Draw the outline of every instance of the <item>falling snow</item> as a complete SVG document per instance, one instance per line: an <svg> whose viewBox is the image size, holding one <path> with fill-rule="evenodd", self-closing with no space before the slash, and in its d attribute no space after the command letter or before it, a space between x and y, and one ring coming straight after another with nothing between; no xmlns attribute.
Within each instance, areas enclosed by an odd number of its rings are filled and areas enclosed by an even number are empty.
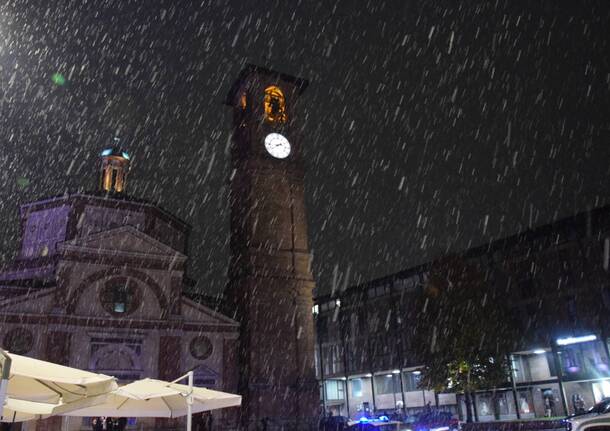
<svg viewBox="0 0 610 431"><path fill-rule="evenodd" d="M316 277L321 290L338 289L341 279L350 284L412 266L448 250L459 250L607 202L609 85L607 54L608 5L601 1L587 4L545 1L522 9L508 1L449 3L380 0L363 2L337 1L330 6L323 2L162 2L115 1L51 3L9 1L0 6L1 176L0 205L3 262L9 262L18 238L17 205L44 196L95 188L96 154L117 135L133 155L129 193L159 202L193 225L191 270L199 288L218 293L224 288L228 250L227 180L229 173L230 112L221 104L232 79L247 61L308 78L312 83L298 111L307 138L305 148L307 202Z"/></svg>

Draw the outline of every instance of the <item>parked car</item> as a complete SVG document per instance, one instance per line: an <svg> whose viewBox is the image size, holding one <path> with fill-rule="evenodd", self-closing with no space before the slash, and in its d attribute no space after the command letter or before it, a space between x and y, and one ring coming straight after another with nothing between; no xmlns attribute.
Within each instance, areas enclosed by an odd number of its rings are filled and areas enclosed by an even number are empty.
<svg viewBox="0 0 610 431"><path fill-rule="evenodd" d="M610 398L605 398L586 412L572 415L567 417L564 421L568 431L595 431L610 430Z"/></svg>
<svg viewBox="0 0 610 431"><path fill-rule="evenodd" d="M390 420L387 416L381 416L378 418L368 418L364 417L359 420L355 421L350 421L347 430L352 431L399 431L402 422L394 421Z"/></svg>
<svg viewBox="0 0 610 431"><path fill-rule="evenodd" d="M343 431L348 427L348 423L349 419L343 416L325 416L320 422L319 431Z"/></svg>
<svg viewBox="0 0 610 431"><path fill-rule="evenodd" d="M450 412L432 411L409 416L405 422L410 430L415 431L454 431L459 429L459 422Z"/></svg>

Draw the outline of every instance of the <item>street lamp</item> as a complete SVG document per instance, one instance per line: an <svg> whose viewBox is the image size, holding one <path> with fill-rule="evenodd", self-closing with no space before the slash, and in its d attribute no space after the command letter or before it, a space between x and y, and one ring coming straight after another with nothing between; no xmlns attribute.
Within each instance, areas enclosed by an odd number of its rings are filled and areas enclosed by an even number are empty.
<svg viewBox="0 0 610 431"><path fill-rule="evenodd" d="M6 396L11 365L11 359L6 351L0 348L0 378L1 376L0 385L0 409L3 409L4 404ZM0 410L0 414L3 412Z"/></svg>
<svg viewBox="0 0 610 431"><path fill-rule="evenodd" d="M572 337L572 336L564 338L558 338L556 341L557 345L562 346L593 341L597 339L597 335L589 334L591 335L578 336Z"/></svg>

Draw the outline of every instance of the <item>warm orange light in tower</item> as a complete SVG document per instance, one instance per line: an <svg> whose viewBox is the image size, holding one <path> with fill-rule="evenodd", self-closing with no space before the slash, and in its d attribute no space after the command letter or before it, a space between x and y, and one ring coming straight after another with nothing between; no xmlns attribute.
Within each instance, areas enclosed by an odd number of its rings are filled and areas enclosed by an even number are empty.
<svg viewBox="0 0 610 431"><path fill-rule="evenodd" d="M103 191L119 193L124 192L127 172L127 164L123 160L116 158L116 159L107 161L102 168L102 182L101 186Z"/></svg>
<svg viewBox="0 0 610 431"><path fill-rule="evenodd" d="M279 87L275 86L270 86L265 89L264 103L265 119L268 122L272 124L283 124L286 122L287 118L285 107L285 98L283 93Z"/></svg>
<svg viewBox="0 0 610 431"><path fill-rule="evenodd" d="M126 184L126 179L129 168L130 159L128 153L114 148L110 148L102 151L102 162L100 180L100 191L114 193L120 193L124 192Z"/></svg>
<svg viewBox="0 0 610 431"><path fill-rule="evenodd" d="M102 190L107 191L111 191L112 189L112 176L113 176L112 172L113 170L109 168L107 168L103 170Z"/></svg>

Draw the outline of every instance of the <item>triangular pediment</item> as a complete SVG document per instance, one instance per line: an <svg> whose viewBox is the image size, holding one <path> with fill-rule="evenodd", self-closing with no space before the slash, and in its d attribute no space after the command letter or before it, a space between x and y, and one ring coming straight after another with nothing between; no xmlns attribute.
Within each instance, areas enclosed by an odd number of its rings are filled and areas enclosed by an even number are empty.
<svg viewBox="0 0 610 431"><path fill-rule="evenodd" d="M195 377L207 377L218 378L219 374L218 372L209 367L205 365L199 365L192 370L194 373Z"/></svg>
<svg viewBox="0 0 610 431"><path fill-rule="evenodd" d="M239 324L234 320L204 305L191 300L185 297L182 297L182 314L186 322L189 321L213 325L225 325L237 327Z"/></svg>
<svg viewBox="0 0 610 431"><path fill-rule="evenodd" d="M183 254L151 237L131 226L122 226L113 229L89 235L85 237L78 238L60 244L59 249L79 250L103 252L122 253L164 257L181 258L187 258Z"/></svg>

